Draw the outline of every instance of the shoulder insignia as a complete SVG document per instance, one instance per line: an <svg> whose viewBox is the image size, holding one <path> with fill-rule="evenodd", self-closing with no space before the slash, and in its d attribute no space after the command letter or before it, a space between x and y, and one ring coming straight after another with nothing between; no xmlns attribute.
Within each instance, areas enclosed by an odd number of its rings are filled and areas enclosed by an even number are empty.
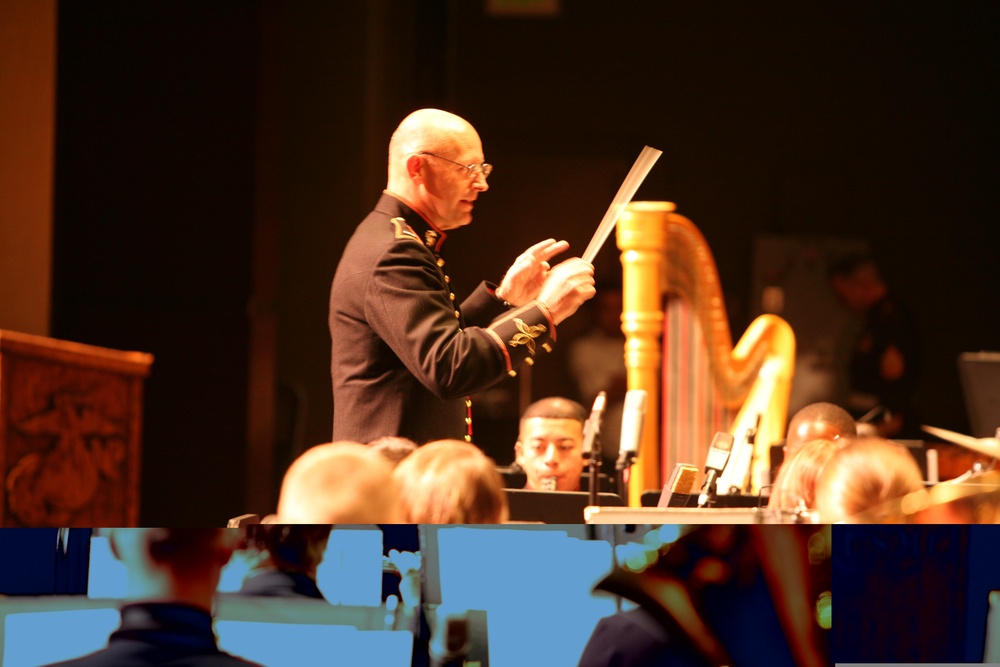
<svg viewBox="0 0 1000 667"><path fill-rule="evenodd" d="M545 325L536 325L534 326L528 325L520 318L514 318L513 321L519 332L512 337L508 344L514 347L521 345L525 346L531 355L535 355L535 340L539 335L547 330Z"/></svg>
<svg viewBox="0 0 1000 667"><path fill-rule="evenodd" d="M419 243L419 238L412 228L407 224L405 219L401 217L394 217L389 221L395 226L395 238L398 239L406 238L418 241Z"/></svg>

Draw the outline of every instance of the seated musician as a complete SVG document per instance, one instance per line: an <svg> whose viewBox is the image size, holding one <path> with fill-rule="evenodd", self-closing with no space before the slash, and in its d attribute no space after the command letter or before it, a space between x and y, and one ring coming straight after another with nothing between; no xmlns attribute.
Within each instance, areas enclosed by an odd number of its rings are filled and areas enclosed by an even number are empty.
<svg viewBox="0 0 1000 667"><path fill-rule="evenodd" d="M772 487L768 508L791 512L815 509L815 489L817 481L825 465L840 447L847 443L846 439L831 440L817 439L808 442L798 448L792 456L783 463Z"/></svg>
<svg viewBox="0 0 1000 667"><path fill-rule="evenodd" d="M485 524L502 523L508 520L509 510L501 479L494 462L473 444L462 440L445 439L427 443L403 459L392 474L400 500L401 522L406 523L456 524Z"/></svg>
<svg viewBox="0 0 1000 667"><path fill-rule="evenodd" d="M855 516L865 512L886 512L890 517L894 512L886 510L887 503L924 488L920 469L916 461L904 445L876 437L862 437L854 440L834 453L821 472L815 488L816 507L823 523L833 523L846 520L872 522L878 517L870 516L862 518Z"/></svg>
<svg viewBox="0 0 1000 667"><path fill-rule="evenodd" d="M836 440L842 437L857 435L856 425L853 419L847 411L834 404L826 402L818 402L806 406L797 411L790 421L784 448L785 457L789 458L805 444L811 441L820 439L831 440Z"/></svg>
<svg viewBox="0 0 1000 667"><path fill-rule="evenodd" d="M299 597L326 600L316 584L317 570L324 556L331 530L331 525L275 525L261 524L246 526L244 542L240 550L250 564L250 568L237 595L280 597Z"/></svg>
<svg viewBox="0 0 1000 667"><path fill-rule="evenodd" d="M535 402L527 408L521 417L518 440L515 445L516 462L525 472L527 479L525 488L530 490L579 491L581 475L584 467L583 450L583 429L587 416L585 408L574 401L559 397L548 397Z"/></svg>
<svg viewBox="0 0 1000 667"><path fill-rule="evenodd" d="M176 665L228 667L257 665L219 650L213 630L212 607L222 568L228 562L236 545L236 532L224 529L183 528L118 528L110 531L109 540L112 552L128 569L128 602L121 609L121 626L110 636L107 648L73 660L58 663L58 667L95 667L111 665Z"/></svg>
<svg viewBox="0 0 1000 667"><path fill-rule="evenodd" d="M341 441L314 446L296 459L285 473L279 497L277 516L268 516L264 523L293 524L316 524L349 523L357 524L394 523L399 521L399 500L396 488L392 481L392 465L381 455L364 444Z"/></svg>

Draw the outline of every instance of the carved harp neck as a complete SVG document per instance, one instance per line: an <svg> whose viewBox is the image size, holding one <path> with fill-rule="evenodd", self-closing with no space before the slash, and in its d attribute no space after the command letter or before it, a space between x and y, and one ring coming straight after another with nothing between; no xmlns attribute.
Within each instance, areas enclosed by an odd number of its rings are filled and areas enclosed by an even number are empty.
<svg viewBox="0 0 1000 667"><path fill-rule="evenodd" d="M730 431L739 442L761 417L752 454L748 452L743 462L731 461L721 488L733 487L754 492L767 482L769 467L768 447L783 438L795 352L794 336L786 321L774 315L762 315L754 321L734 347L716 264L703 236L690 220L674 212L674 204L667 202L632 202L619 219L617 236L623 267L623 330L626 335L625 356L629 389L646 389L652 406L660 405L663 360L662 349L666 298L678 298L687 303L700 332L707 359L708 379L714 398L727 410L737 412L733 420L717 429ZM706 451L712 434L704 443L663 443L659 411L647 410L641 454L630 485L630 505L638 505L642 489L661 487L664 468L679 462L701 465L705 457L696 458L699 451Z"/></svg>

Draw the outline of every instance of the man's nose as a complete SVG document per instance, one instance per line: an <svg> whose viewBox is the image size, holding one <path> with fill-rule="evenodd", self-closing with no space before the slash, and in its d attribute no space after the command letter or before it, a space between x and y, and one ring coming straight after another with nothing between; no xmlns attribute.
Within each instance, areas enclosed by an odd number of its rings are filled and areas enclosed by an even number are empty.
<svg viewBox="0 0 1000 667"><path fill-rule="evenodd" d="M557 451L555 445L550 445L546 450L544 459L545 463L549 464L557 462Z"/></svg>
<svg viewBox="0 0 1000 667"><path fill-rule="evenodd" d="M487 178L481 171L477 170L475 176L473 183L473 188L480 192L486 192L489 188Z"/></svg>

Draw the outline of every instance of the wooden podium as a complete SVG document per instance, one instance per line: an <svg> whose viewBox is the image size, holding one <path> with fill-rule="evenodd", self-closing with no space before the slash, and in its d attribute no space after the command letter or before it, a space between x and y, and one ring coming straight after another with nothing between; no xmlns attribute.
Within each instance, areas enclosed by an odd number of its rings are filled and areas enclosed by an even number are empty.
<svg viewBox="0 0 1000 667"><path fill-rule="evenodd" d="M0 330L0 519L0 527L62 527L138 526L143 382L153 361L152 355L139 352L124 352L43 337Z"/></svg>

